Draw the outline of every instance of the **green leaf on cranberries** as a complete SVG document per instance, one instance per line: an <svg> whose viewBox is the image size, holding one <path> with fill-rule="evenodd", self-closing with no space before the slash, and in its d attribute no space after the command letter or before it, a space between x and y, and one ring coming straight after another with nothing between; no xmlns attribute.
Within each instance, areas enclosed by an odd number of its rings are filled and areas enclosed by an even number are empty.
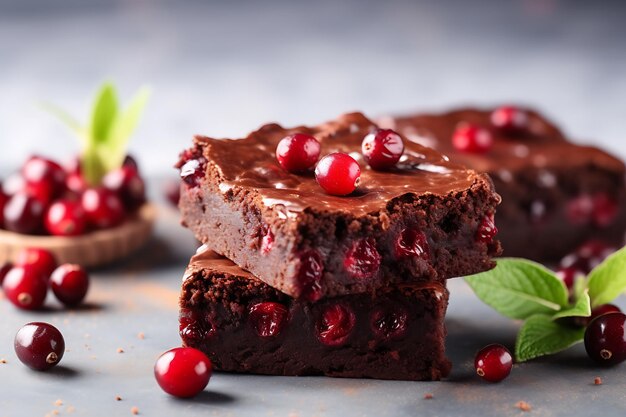
<svg viewBox="0 0 626 417"><path fill-rule="evenodd" d="M588 284L589 294L593 307L612 302L617 297L626 290L626 248L622 248L610 256L590 272L588 279Z"/></svg>
<svg viewBox="0 0 626 417"><path fill-rule="evenodd" d="M515 354L517 362L522 362L542 356L556 353L562 351L583 340L585 329L583 328L570 327L555 321L550 316L544 315L533 315L525 321L520 330L516 341Z"/></svg>
<svg viewBox="0 0 626 417"><path fill-rule="evenodd" d="M561 318L570 317L587 317L591 316L591 303L590 298L588 294L588 290L585 289L577 300L573 306L566 308L558 312L551 317L554 320Z"/></svg>
<svg viewBox="0 0 626 417"><path fill-rule="evenodd" d="M552 315L568 306L568 292L563 282L556 277L554 273L537 263L526 260L514 258L504 258L498 260L495 269L465 278L480 299L503 315L515 319L525 319L533 315L540 314Z"/></svg>
<svg viewBox="0 0 626 417"><path fill-rule="evenodd" d="M46 103L44 108L63 122L79 137L82 146L81 157L81 167L84 178L90 185L95 186L99 185L103 177L109 172L121 167L127 154L128 143L131 136L138 123L149 96L148 88L143 88L135 95L127 109L123 111L119 106L116 89L112 84L106 83L99 89L93 104L90 120L87 126L82 126L71 116L57 107Z"/></svg>

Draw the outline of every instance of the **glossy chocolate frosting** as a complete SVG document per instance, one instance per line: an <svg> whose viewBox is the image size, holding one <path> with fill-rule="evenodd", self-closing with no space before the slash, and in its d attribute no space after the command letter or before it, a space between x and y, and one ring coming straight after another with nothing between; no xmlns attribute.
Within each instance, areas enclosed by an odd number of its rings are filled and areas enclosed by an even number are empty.
<svg viewBox="0 0 626 417"><path fill-rule="evenodd" d="M382 118L377 122L383 127L395 129L412 141L432 147L447 156L453 161L481 172L489 173L495 176L502 176L505 181L508 173L533 167L540 169L545 168L577 168L592 165L620 172L624 172L624 165L621 161L601 150L594 147L577 145L569 142L558 128L532 109L524 109L528 116L528 129L514 134L508 134L498 129L491 129L494 141L493 147L487 152L482 154L459 152L453 147L451 138L456 127L461 123L472 123L489 128L492 109L483 110L477 109L463 108L440 114L420 114L394 118L388 117Z"/></svg>
<svg viewBox="0 0 626 417"><path fill-rule="evenodd" d="M478 182L491 183L487 177L450 162L438 152L405 138L405 151L400 161L394 169L384 172L372 170L361 156L361 145L363 138L378 126L360 113L352 113L341 116L336 120L314 127L297 127L288 129L275 124L265 125L245 138L238 140L224 139L218 140L200 136L195 137L195 143L201 147L211 169L219 175L221 192L238 189L250 190L257 194L267 207L283 206L286 216L292 216L306 209L320 211L344 211L359 215L376 212L384 208L390 200L408 194L418 195L431 194L444 196L453 193L467 190ZM294 174L284 171L277 162L275 152L278 142L286 136L298 132L314 135L321 144L321 156L334 152L346 152L355 158L361 167L361 181L357 190L349 196L342 197L327 195L316 181L312 172L304 175Z"/></svg>

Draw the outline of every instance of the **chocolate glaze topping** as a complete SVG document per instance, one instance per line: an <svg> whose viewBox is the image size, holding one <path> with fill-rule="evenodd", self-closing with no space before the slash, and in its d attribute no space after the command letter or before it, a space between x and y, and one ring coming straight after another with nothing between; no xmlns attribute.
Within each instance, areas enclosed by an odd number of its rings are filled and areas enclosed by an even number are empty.
<svg viewBox="0 0 626 417"><path fill-rule="evenodd" d="M420 195L424 194L445 195L466 190L479 181L490 182L487 177L450 162L438 152L405 138L405 152L397 166L391 170L383 172L371 170L361 155L361 144L363 139L376 125L360 113L352 113L316 127L298 127L287 129L275 124L267 124L243 139L237 140L226 139L218 140L200 136L195 137L195 143L204 148L204 155L208 161L209 169L215 169L221 179L220 188L223 193L236 188L255 191L267 207L284 206L285 216L292 216L306 209L321 211L343 211L361 215L378 211L393 199L408 194ZM311 134L321 142L321 156L334 152L346 152L355 158L361 167L361 185L353 194L343 197L332 196L325 193L317 183L312 172L306 175L294 174L284 171L276 161L275 150L278 143L283 137L297 132Z"/></svg>
<svg viewBox="0 0 626 417"><path fill-rule="evenodd" d="M574 168L591 165L599 166L620 172L624 170L623 163L605 152L591 146L580 146L569 143L560 130L536 112L530 109L525 110L529 117L527 131L512 135L503 133L495 129L491 130L494 141L493 148L484 154L458 152L453 146L451 139L455 128L461 123L472 123L489 128L491 110L481 110L464 108L440 114L423 114L393 118L383 118L378 121L381 126L393 129L406 136L411 142L418 143L431 147L450 157L453 161L467 166L480 172L496 174L504 168L509 171L527 169L529 164L538 168L551 167L561 167Z"/></svg>

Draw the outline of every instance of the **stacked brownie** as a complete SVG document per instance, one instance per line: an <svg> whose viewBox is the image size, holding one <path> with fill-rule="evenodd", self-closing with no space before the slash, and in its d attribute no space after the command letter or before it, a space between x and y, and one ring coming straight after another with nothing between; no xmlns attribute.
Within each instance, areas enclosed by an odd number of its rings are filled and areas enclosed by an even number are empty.
<svg viewBox="0 0 626 417"><path fill-rule="evenodd" d="M518 107L506 106L494 109L459 109L440 114L422 114L382 119L378 122L403 134L411 141L429 146L445 154L453 161L490 175L503 200L496 217L505 256L517 256L550 263L558 260L589 240L599 240L616 247L622 247L626 230L626 204L625 167L623 162L598 148L571 143L557 127L535 111ZM455 142L453 138L462 139L482 137L484 146L467 147L467 142Z"/></svg>
<svg viewBox="0 0 626 417"><path fill-rule="evenodd" d="M183 222L204 245L192 259L184 278L181 300L181 334L184 344L205 351L219 370L278 375L319 375L417 380L438 379L449 372L450 365L444 354L444 319L448 298L445 279L480 272L493 267L492 257L501 253L493 218L499 198L489 177L452 163L437 152L404 138L404 153L396 165L384 170L373 170L360 153L364 137L380 131L376 124L356 112L316 127L285 128L270 123L240 140L195 137L193 147L182 154L179 164L183 181L180 204ZM321 145L321 156L337 152L347 153L361 165L360 183L354 192L344 196L331 195L322 189L311 172L295 173L284 170L276 159L276 147L283 138L296 134L312 135Z"/></svg>

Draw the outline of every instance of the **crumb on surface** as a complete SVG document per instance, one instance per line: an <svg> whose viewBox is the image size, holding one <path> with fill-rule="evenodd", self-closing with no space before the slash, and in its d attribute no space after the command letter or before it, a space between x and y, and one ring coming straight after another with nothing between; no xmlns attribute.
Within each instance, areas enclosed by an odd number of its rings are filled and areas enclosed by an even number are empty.
<svg viewBox="0 0 626 417"><path fill-rule="evenodd" d="M139 332L137 335L137 339L138 338L142 340L145 339L145 334L143 332Z"/></svg>
<svg viewBox="0 0 626 417"><path fill-rule="evenodd" d="M55 406L59 407L63 405L63 401L61 399L57 399L54 403Z"/></svg>
<svg viewBox="0 0 626 417"><path fill-rule="evenodd" d="M68 406L66 409L67 413L72 413L76 410L75 407L71 406Z"/></svg>
<svg viewBox="0 0 626 417"><path fill-rule="evenodd" d="M135 406L131 408L131 412L133 415L137 415L139 414L139 410L138 407Z"/></svg>
<svg viewBox="0 0 626 417"><path fill-rule="evenodd" d="M117 353L124 353L124 349L122 348L117 348Z"/></svg>
<svg viewBox="0 0 626 417"><path fill-rule="evenodd" d="M7 360L3 358L0 358L0 364L6 364L7 362Z"/></svg>
<svg viewBox="0 0 626 417"><path fill-rule="evenodd" d="M427 393L424 395L424 399L433 399L434 397L435 396L431 393Z"/></svg>
<svg viewBox="0 0 626 417"><path fill-rule="evenodd" d="M603 383L603 381L601 377L595 377L594 380L594 385L602 385Z"/></svg>
<svg viewBox="0 0 626 417"><path fill-rule="evenodd" d="M52 412L53 413L51 414L55 416L60 414L61 413L57 410L53 410Z"/></svg>
<svg viewBox="0 0 626 417"><path fill-rule="evenodd" d="M118 396L115 397L115 400L118 401L122 401L122 397L118 395Z"/></svg>
<svg viewBox="0 0 626 417"><path fill-rule="evenodd" d="M518 401L515 405L516 407L522 411L526 412L531 411L531 407L530 404L525 401Z"/></svg>

